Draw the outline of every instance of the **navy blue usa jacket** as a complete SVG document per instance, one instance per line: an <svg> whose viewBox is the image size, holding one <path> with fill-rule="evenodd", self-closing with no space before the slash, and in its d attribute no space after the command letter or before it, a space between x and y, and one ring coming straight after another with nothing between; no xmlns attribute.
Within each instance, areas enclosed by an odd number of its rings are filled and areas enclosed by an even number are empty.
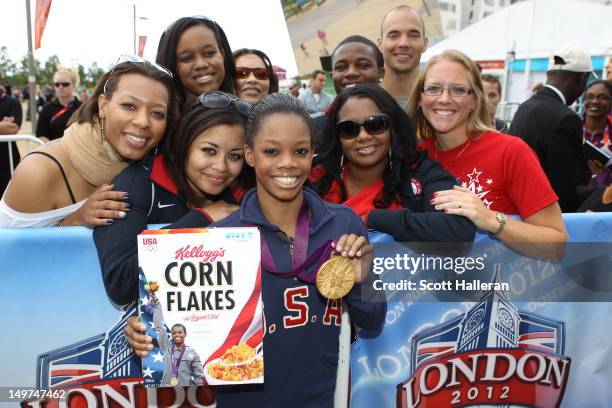
<svg viewBox="0 0 612 408"><path fill-rule="evenodd" d="M265 322L264 351L264 385L215 389L218 408L237 407L331 407L333 403L338 357L340 321L342 302L326 300L318 292L315 285L291 278L287 279L263 270L262 283ZM311 190L304 188L304 197L310 213L310 229L308 249L308 256L330 239L337 240L341 235L352 233L365 236L366 232L361 219L348 207L324 202ZM270 249L278 270L287 271L292 269L289 248L278 227L269 223L261 212L255 189L245 195L240 210L220 221L210 227L229 227L258 226ZM346 297L352 323L367 330L379 330L385 321L386 303L362 302L360 298L360 285L356 285ZM200 216L202 224L196 225L192 223L199 214L192 212L194 217L186 223L186 218L172 225L171 228L199 227L206 223L204 217Z"/></svg>
<svg viewBox="0 0 612 408"><path fill-rule="evenodd" d="M178 195L176 184L167 170L162 156L157 156L131 165L118 174L113 181L116 191L124 191L129 193L130 210L124 219L115 219L112 225L97 227L94 231L93 235L99 257L105 288L109 297L117 304L124 305L138 298L138 276L137 235L147 228L147 224L170 224L186 216L186 223L194 217L184 200ZM237 203L237 199L228 188L220 197L229 203ZM196 216L200 226L205 226L213 221L197 211L192 211L201 215Z"/></svg>

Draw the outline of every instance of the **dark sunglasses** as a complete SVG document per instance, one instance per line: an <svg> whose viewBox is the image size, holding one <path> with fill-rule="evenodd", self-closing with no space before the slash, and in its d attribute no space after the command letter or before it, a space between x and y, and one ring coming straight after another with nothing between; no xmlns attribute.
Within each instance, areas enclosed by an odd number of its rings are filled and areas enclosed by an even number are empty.
<svg viewBox="0 0 612 408"><path fill-rule="evenodd" d="M218 91L213 91L209 92L205 92L198 97L197 102L206 108L224 108L233 104L238 112L247 117L249 116L253 109L253 106L248 102L233 96L233 95Z"/></svg>
<svg viewBox="0 0 612 408"><path fill-rule="evenodd" d="M254 68L240 67L236 67L236 74L239 79L246 79L250 76L251 72L257 80L265 80L269 79L268 74L266 68Z"/></svg>
<svg viewBox="0 0 612 408"><path fill-rule="evenodd" d="M367 133L371 135L377 135L389 130L391 125L391 118L385 114L370 115L362 124L353 120L346 120L338 122L335 127L335 136L344 139L351 139L357 137L360 131L360 127L364 127Z"/></svg>
<svg viewBox="0 0 612 408"><path fill-rule="evenodd" d="M69 82L54 82L54 86L58 88L61 87L67 87L71 85L71 83Z"/></svg>

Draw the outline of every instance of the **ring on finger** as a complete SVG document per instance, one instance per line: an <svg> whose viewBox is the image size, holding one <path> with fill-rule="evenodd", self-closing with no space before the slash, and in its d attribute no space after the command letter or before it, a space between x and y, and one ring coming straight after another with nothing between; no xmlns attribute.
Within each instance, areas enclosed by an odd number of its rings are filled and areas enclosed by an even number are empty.
<svg viewBox="0 0 612 408"><path fill-rule="evenodd" d="M460 201L457 206L458 209L461 209L462 208L462 204Z"/></svg>

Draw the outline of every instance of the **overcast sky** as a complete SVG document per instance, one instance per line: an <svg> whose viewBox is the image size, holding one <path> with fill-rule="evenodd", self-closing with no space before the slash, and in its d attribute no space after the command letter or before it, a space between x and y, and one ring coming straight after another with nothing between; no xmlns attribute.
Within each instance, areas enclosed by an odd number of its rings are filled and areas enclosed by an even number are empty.
<svg viewBox="0 0 612 408"><path fill-rule="evenodd" d="M286 68L289 77L297 75L297 68L281 7L280 0L53 0L42 42L42 47L35 52L35 57L42 61L55 54L59 57L63 64L75 66L79 63L89 65L94 61L105 68L113 64L122 53L133 54L133 5L136 4L137 22L137 34L148 36L144 54L145 58L154 60L159 38L164 29L179 16L205 15L217 21L226 32L232 49L247 47L260 49L268 54L273 64ZM12 59L17 60L27 53L26 0L1 0L2 22L0 26L0 46L6 46ZM33 26L36 0L30 0ZM138 17L146 17L145 21Z"/></svg>

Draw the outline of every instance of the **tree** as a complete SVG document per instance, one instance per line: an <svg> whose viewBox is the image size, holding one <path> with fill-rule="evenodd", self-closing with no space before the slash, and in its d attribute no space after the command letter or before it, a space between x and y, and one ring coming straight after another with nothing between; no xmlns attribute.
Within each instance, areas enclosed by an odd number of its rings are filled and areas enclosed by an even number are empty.
<svg viewBox="0 0 612 408"><path fill-rule="evenodd" d="M16 68L12 77L13 84L25 87L28 83L28 71L29 73L28 64L28 56L23 56ZM36 74L40 71L40 62L34 58L34 68ZM36 82L38 82L38 77Z"/></svg>
<svg viewBox="0 0 612 408"><path fill-rule="evenodd" d="M28 64L28 56L23 56L17 64L12 61L5 46L0 46L0 84L4 83L24 87L28 85L28 75L29 71ZM53 77L58 68L61 64L57 55L52 55L43 64L38 60L34 59L34 69L36 78L36 82L42 89L52 93L53 91ZM81 87L89 89L93 88L105 71L95 61L90 67L86 67L81 64L76 67L81 81Z"/></svg>
<svg viewBox="0 0 612 408"><path fill-rule="evenodd" d="M55 55L51 55L48 59L44 64L43 68L36 71L37 83L42 86L51 85L53 82L53 77L58 68L61 64L59 58Z"/></svg>
<svg viewBox="0 0 612 408"><path fill-rule="evenodd" d="M15 71L16 67L9 57L7 48L3 45L0 49L0 81L6 81L11 77L12 77Z"/></svg>
<svg viewBox="0 0 612 408"><path fill-rule="evenodd" d="M81 87L84 88L88 88L86 84L86 74L85 67L81 64L79 64L77 68L77 72L80 80Z"/></svg>
<svg viewBox="0 0 612 408"><path fill-rule="evenodd" d="M87 73L83 82L83 86L89 88L93 88L101 76L104 74L105 70L99 67L97 63L93 61L92 66L87 69Z"/></svg>

